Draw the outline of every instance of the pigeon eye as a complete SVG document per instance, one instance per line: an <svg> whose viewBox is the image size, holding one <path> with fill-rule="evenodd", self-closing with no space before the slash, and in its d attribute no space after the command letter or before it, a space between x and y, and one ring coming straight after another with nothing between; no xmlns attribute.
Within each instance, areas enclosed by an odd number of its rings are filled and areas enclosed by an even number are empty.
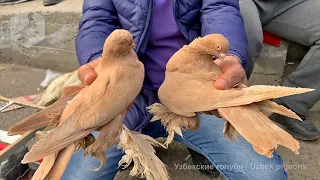
<svg viewBox="0 0 320 180"><path fill-rule="evenodd" d="M217 50L221 50L221 45L220 44L216 44L215 47Z"/></svg>

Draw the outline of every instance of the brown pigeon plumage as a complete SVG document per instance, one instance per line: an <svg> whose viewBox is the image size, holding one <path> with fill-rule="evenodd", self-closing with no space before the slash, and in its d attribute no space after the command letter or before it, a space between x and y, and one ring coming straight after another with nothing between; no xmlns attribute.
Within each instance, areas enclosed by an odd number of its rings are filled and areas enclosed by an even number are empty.
<svg viewBox="0 0 320 180"><path fill-rule="evenodd" d="M149 150L156 146L162 146L150 137L135 133L131 133L123 124L126 113L130 108L134 100L139 93L142 87L145 74L144 65L139 60L133 48L134 44L133 38L129 31L125 30L114 30L108 37L105 42L101 59L96 69L97 77L91 85L85 86L76 86L64 88L65 94L56 102L42 111L25 119L11 127L9 131L10 135L23 133L27 131L50 125L53 125L53 129L45 132L38 132L37 135L40 139L25 156L22 163L32 162L45 158L32 179L60 179L69 161L74 153L80 148L84 148L85 155L90 154L100 159L102 165L97 170L106 162L104 150L116 144L120 144L124 152L134 152L126 155L126 159L122 160L121 163L127 163L133 159L135 163L135 167L140 164L141 168L138 170L133 170L133 174L140 174L151 179L159 179L155 174L163 173L165 176L161 177L166 179L168 175L165 166L161 163L153 167L149 167L150 163L157 159L155 152ZM90 133L95 130L101 131L96 140ZM148 148L148 155L143 148ZM149 147L141 147L142 143ZM148 157L143 159L144 156Z"/></svg>
<svg viewBox="0 0 320 180"><path fill-rule="evenodd" d="M253 145L254 149L259 153L268 157L272 157L273 150L280 144L298 153L299 143L290 135L276 125L265 116L262 110L278 113L298 119L301 119L295 113L269 100L269 99L308 92L313 89L258 85L247 87L240 84L228 90L217 90L214 86L214 81L223 73L213 59L213 56L223 59L229 48L229 42L223 35L217 34L211 34L204 37L196 39L189 44L184 46L172 56L166 66L165 79L158 92L161 103L156 103L148 107L149 111L154 114L152 121L161 119L162 123L166 128L169 134L168 138L165 144L167 145L172 141L174 133L182 136L181 128L188 130L196 130L199 126L199 113L215 114L217 110L220 115L226 119L224 133L228 137L235 138L237 132Z"/></svg>

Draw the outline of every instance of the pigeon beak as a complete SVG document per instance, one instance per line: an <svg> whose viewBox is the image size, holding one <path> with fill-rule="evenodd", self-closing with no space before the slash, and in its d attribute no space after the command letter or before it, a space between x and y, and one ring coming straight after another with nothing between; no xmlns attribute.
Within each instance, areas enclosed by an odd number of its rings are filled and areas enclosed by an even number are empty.
<svg viewBox="0 0 320 180"><path fill-rule="evenodd" d="M136 47L134 42L133 44L132 42L131 48L134 49Z"/></svg>
<svg viewBox="0 0 320 180"><path fill-rule="evenodd" d="M224 59L226 55L227 54L222 53L220 54L219 55L219 59L224 60Z"/></svg>

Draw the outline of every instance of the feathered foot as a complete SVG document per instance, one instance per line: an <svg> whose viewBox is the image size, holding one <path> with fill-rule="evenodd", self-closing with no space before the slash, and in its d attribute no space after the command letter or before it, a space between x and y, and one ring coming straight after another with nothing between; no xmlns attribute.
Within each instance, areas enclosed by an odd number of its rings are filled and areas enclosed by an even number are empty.
<svg viewBox="0 0 320 180"><path fill-rule="evenodd" d="M128 167L128 166L133 160L134 166L130 173L131 176L139 176L148 180L168 180L169 176L165 164L154 154L156 153L153 146L159 146L167 148L161 144L151 137L140 133L131 131L124 126L121 133L120 138L120 142L118 146L120 148L126 153L119 162L119 166L125 164L124 168Z"/></svg>
<svg viewBox="0 0 320 180"><path fill-rule="evenodd" d="M84 152L85 156L88 154L90 154L100 159L100 166L95 169L91 169L94 171L98 171L106 162L106 158L104 152L106 149L114 145L119 143L120 134L122 127L122 121L125 116L125 114L123 114L112 120L103 126L95 142L90 145L86 148Z"/></svg>
<svg viewBox="0 0 320 180"><path fill-rule="evenodd" d="M230 123L231 122L226 121L224 125L224 131L223 129L224 136L232 140L238 140L238 134L236 130Z"/></svg>
<svg viewBox="0 0 320 180"><path fill-rule="evenodd" d="M172 112L161 104L159 103L155 103L148 107L147 106L148 111L154 115L155 116L151 119L151 123L152 121L161 120L162 125L166 128L166 130L169 134L166 141L164 145L168 147L169 144L173 141L174 135L175 133L182 137L183 137L181 128L185 129L186 130L193 130L198 129L200 125L200 121L198 115L197 115L193 117L186 117L178 115Z"/></svg>

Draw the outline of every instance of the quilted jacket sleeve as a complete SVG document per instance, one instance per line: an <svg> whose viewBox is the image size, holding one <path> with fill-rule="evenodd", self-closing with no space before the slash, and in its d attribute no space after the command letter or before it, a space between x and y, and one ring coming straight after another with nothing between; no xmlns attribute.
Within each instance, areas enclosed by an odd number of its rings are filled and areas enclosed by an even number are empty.
<svg viewBox="0 0 320 180"><path fill-rule="evenodd" d="M239 0L203 0L201 10L202 36L213 33L219 33L223 35L227 38L230 43L230 48L229 53L236 56L240 58L243 67L245 68L247 63L247 40L244 28L244 24L239 8Z"/></svg>
<svg viewBox="0 0 320 180"><path fill-rule="evenodd" d="M85 64L101 56L103 46L106 39L110 33L114 30L119 28L119 22L117 16L117 12L111 0L84 0L83 9L83 14L79 26L79 32L76 38L76 51L79 63L81 65Z"/></svg>

